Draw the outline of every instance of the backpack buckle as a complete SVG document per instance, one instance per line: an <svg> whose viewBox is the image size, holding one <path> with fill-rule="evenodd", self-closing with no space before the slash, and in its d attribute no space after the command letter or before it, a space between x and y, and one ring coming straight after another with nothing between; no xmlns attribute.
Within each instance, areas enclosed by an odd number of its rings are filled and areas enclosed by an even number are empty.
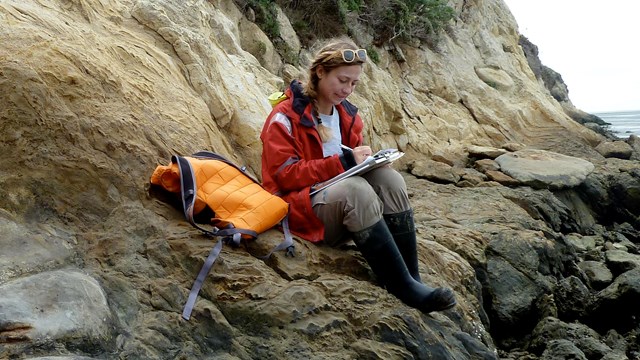
<svg viewBox="0 0 640 360"><path fill-rule="evenodd" d="M295 257L295 245L290 245L286 250L285 256Z"/></svg>

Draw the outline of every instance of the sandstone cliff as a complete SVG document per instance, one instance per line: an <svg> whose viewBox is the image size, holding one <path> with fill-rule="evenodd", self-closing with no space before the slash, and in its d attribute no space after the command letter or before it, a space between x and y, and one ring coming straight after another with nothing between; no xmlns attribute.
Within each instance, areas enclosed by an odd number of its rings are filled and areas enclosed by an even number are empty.
<svg viewBox="0 0 640 360"><path fill-rule="evenodd" d="M594 327L614 329L606 320L548 303L565 277L587 282L583 273L570 266L580 260L565 233L580 239L589 234L604 242L605 226L614 226L613 211L621 199L632 199L617 216L620 223L637 219L637 192L623 190L637 185L636 165L611 163L594 149L604 138L572 120L534 75L519 44L520 35L512 15L501 0L453 0L457 16L437 46L399 45L404 62L381 47L379 64L368 64L352 101L358 105L368 128L365 141L375 147L397 147L407 153L399 169L418 168L416 160L431 158L451 164L456 181L464 178L468 187L430 181L405 173L417 214L421 269L426 282L454 287L460 305L447 313L424 315L404 305L375 284L354 247L335 249L315 246L296 239L298 255L294 260L277 254L267 262L256 259L282 238L274 229L243 249L224 249L202 291L191 322L179 317L193 279L213 243L183 221L181 212L148 190L148 178L157 164L166 164L171 154L187 154L204 149L220 153L259 174L261 144L257 135L270 108L266 96L303 71L280 58L264 35L231 0L26 0L0 0L0 185L0 357L55 356L109 358L334 359L428 359L497 358L498 346L507 349L518 347L529 332L567 325L546 316L591 320ZM598 165L582 192L599 201L595 209L574 192L503 186L467 168L479 155L468 150L474 146L492 148L529 147L582 157ZM593 305L593 311L607 310L621 290L625 301L635 301L638 292L627 290L637 277L634 259L614 262L621 265L610 278L593 282L610 290ZM282 35L304 60L310 55L289 31ZM600 355L615 347L589 333ZM541 334L528 350L539 355L545 351ZM622 353L634 347L623 339L616 343ZM636 241L634 227L617 231ZM615 238L626 244L623 253L633 254L633 243ZM618 331L626 335L635 325L626 325ZM584 251L602 251L595 244Z"/></svg>

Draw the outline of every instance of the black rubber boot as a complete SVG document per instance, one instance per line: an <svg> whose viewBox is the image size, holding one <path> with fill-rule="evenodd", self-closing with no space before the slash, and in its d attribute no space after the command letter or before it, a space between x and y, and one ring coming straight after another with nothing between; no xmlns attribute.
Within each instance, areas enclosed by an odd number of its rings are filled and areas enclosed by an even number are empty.
<svg viewBox="0 0 640 360"><path fill-rule="evenodd" d="M384 217L386 223L393 237L411 276L417 281L421 282L419 271L417 249L415 227L414 223L413 210L410 209L404 212L393 214L385 214Z"/></svg>
<svg viewBox="0 0 640 360"><path fill-rule="evenodd" d="M369 265L379 280L386 288L392 294L408 305L426 313L448 309L456 305L455 295L451 289L445 288L431 288L419 282L412 278L384 220L380 221L369 228L353 233L353 240Z"/></svg>

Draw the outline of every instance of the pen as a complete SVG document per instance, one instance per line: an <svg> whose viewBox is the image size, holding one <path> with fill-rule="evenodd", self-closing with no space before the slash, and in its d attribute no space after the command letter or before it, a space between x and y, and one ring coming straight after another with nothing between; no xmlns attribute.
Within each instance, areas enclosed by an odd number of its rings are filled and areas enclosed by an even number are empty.
<svg viewBox="0 0 640 360"><path fill-rule="evenodd" d="M352 151L354 150L349 147L343 144L340 144L340 147L343 149L350 150L348 151L354 152Z"/></svg>

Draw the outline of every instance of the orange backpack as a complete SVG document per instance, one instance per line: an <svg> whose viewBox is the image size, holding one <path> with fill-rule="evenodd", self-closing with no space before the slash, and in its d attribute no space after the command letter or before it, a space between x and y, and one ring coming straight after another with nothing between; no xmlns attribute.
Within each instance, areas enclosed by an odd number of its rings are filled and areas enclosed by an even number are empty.
<svg viewBox="0 0 640 360"><path fill-rule="evenodd" d="M279 197L266 191L257 180L250 176L241 168L219 155L211 152L201 151L190 157L172 156L169 166L157 166L151 177L151 184L160 186L169 192L181 194L182 205L186 219L195 227L212 237L221 237L209 254L193 285L182 314L183 319L189 320L195 301L205 279L218 256L224 243L240 244L241 239L255 239L261 233L281 223L285 234L285 240L261 259L266 259L275 251L286 249L288 255L294 256L294 244L287 224L288 204ZM196 223L193 216L208 208L214 212L214 216L211 220L212 229L208 230Z"/></svg>

